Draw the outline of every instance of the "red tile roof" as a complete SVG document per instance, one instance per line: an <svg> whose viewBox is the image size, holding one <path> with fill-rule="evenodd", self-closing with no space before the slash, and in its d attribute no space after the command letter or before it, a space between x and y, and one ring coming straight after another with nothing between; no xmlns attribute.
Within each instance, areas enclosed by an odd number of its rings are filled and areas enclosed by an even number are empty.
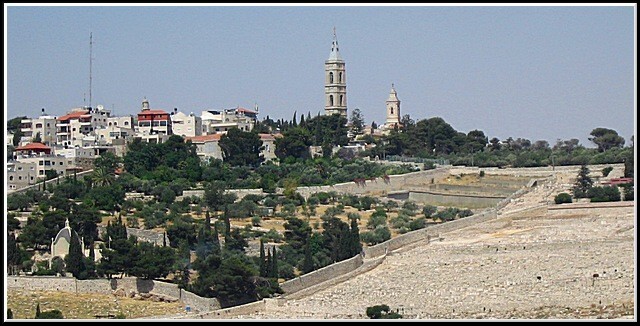
<svg viewBox="0 0 640 326"><path fill-rule="evenodd" d="M45 151L49 151L52 149L42 143L29 143L29 144L15 148L15 151L28 151L33 150L40 151L44 150Z"/></svg>
<svg viewBox="0 0 640 326"><path fill-rule="evenodd" d="M156 115L165 114L169 114L165 111L160 109L155 109L153 110L147 110L139 112L138 115L145 114L152 114Z"/></svg>
<svg viewBox="0 0 640 326"><path fill-rule="evenodd" d="M222 134L212 134L208 135L204 135L191 137L185 137L185 141L190 140L194 143L198 143L210 141L217 141L221 139Z"/></svg>
<svg viewBox="0 0 640 326"><path fill-rule="evenodd" d="M274 135L271 134L261 133L259 135L262 141L263 140L269 140L274 141L275 139Z"/></svg>
<svg viewBox="0 0 640 326"><path fill-rule="evenodd" d="M239 112L250 113L255 114L258 112L244 108L237 108L237 111Z"/></svg>
<svg viewBox="0 0 640 326"><path fill-rule="evenodd" d="M79 118L84 115L89 113L89 111L87 110L83 110L79 111L75 111L67 114L56 119L59 121L67 120L71 119L75 119Z"/></svg>

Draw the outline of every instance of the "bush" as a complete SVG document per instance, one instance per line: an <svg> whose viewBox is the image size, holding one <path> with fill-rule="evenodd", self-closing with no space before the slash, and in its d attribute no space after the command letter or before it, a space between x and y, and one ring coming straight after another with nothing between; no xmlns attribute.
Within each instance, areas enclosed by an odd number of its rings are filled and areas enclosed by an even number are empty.
<svg viewBox="0 0 640 326"><path fill-rule="evenodd" d="M613 169L614 168L609 166L604 168L603 167L602 173L603 177L607 177L609 174Z"/></svg>
<svg viewBox="0 0 640 326"><path fill-rule="evenodd" d="M42 312L35 318L38 319L64 319L62 312L58 310L54 309L55 310L50 310Z"/></svg>
<svg viewBox="0 0 640 326"><path fill-rule="evenodd" d="M634 199L634 190L633 183L628 183L620 185L622 187L623 191L623 200L626 201L633 201Z"/></svg>
<svg viewBox="0 0 640 326"><path fill-rule="evenodd" d="M390 311L390 307L385 304L381 305L371 306L366 308L366 312L367 316L371 319L400 319L404 317L395 311Z"/></svg>
<svg viewBox="0 0 640 326"><path fill-rule="evenodd" d="M412 231L424 228L426 225L426 219L424 218L417 218L417 219L410 221L409 225L408 225L410 230Z"/></svg>
<svg viewBox="0 0 640 326"><path fill-rule="evenodd" d="M425 205L422 211L425 217L428 218L432 217L437 211L437 207L430 205Z"/></svg>
<svg viewBox="0 0 640 326"><path fill-rule="evenodd" d="M572 202L572 198L570 194L566 193L561 193L556 196L555 196L554 200L556 204L570 203Z"/></svg>
<svg viewBox="0 0 640 326"><path fill-rule="evenodd" d="M587 192L587 198L591 198L591 202L601 202L620 201L621 197L620 192L617 187L612 187L606 186L604 187L598 186L590 188Z"/></svg>
<svg viewBox="0 0 640 326"><path fill-rule="evenodd" d="M380 225L373 231L365 232L360 235L362 241L370 245L374 245L388 240L392 237L389 228L386 226Z"/></svg>

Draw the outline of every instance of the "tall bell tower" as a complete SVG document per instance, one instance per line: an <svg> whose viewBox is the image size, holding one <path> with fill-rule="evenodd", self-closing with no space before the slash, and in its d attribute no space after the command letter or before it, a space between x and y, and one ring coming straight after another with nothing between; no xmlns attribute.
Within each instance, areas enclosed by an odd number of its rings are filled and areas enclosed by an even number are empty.
<svg viewBox="0 0 640 326"><path fill-rule="evenodd" d="M400 101L397 96L397 93L394 87L393 82L392 85L389 97L386 102L386 118L385 127L388 129L392 129L399 124L400 120Z"/></svg>
<svg viewBox="0 0 640 326"><path fill-rule="evenodd" d="M337 113L347 118L346 78L345 63L340 56L335 28L334 26L333 35L333 39L332 46L329 58L325 62L325 115L331 115Z"/></svg>

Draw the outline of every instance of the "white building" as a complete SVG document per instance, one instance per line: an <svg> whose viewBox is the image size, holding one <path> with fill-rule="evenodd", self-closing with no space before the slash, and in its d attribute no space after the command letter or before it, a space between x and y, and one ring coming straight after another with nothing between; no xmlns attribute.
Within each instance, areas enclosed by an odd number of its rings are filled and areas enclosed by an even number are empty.
<svg viewBox="0 0 640 326"><path fill-rule="evenodd" d="M23 136L19 145L24 145L30 142L39 134L41 139L41 142L48 146L53 146L57 140L57 128L56 124L57 122L56 117L45 114L43 108L43 114L37 118L21 119L21 129Z"/></svg>
<svg viewBox="0 0 640 326"><path fill-rule="evenodd" d="M202 135L202 118L194 115L193 113L187 114L181 112L177 112L177 109L174 110L170 117L171 119L172 133L184 137L191 137L198 136Z"/></svg>
<svg viewBox="0 0 640 326"><path fill-rule="evenodd" d="M202 161L206 162L212 159L223 159L222 151L219 145L219 141L222 135L219 133L217 134L204 135L191 137L186 137L184 141L190 141L196 145L196 152L198 156Z"/></svg>
<svg viewBox="0 0 640 326"><path fill-rule="evenodd" d="M107 127L108 123L107 119L110 117L110 111L105 109L99 104L95 110L89 107L74 109L66 115L62 116L57 119L57 144L64 147L69 147L82 146L82 140L86 135L95 134L95 130L98 129Z"/></svg>
<svg viewBox="0 0 640 326"><path fill-rule="evenodd" d="M234 108L217 110L210 110L202 111L201 117L203 134L208 134L225 133L232 128L236 128L247 132L252 131L257 120L258 111L256 107L255 111L239 107Z"/></svg>

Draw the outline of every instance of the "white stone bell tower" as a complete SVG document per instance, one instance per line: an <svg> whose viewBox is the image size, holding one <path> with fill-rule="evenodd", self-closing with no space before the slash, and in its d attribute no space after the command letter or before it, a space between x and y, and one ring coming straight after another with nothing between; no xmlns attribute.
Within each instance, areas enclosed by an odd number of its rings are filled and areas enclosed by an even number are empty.
<svg viewBox="0 0 640 326"><path fill-rule="evenodd" d="M334 32L331 52L328 60L325 61L325 114L330 115L338 113L347 119L346 77L345 64L339 53L337 37L334 26Z"/></svg>

